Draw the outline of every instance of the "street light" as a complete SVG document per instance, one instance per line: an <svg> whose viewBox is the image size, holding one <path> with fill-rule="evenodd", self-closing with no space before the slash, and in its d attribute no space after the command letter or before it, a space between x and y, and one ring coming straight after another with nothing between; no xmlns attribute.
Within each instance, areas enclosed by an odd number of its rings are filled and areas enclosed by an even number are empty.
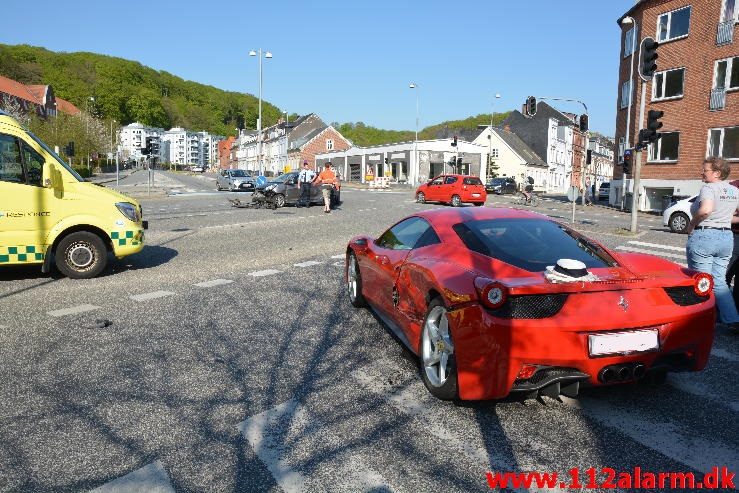
<svg viewBox="0 0 739 493"><path fill-rule="evenodd" d="M501 95L497 92L494 99L491 104L491 114L490 133L488 137L489 139L489 144L488 165L486 171L486 180L487 178L487 173L490 169L492 160L492 137L493 129L494 109L495 99L500 99Z"/></svg>
<svg viewBox="0 0 739 493"><path fill-rule="evenodd" d="M249 52L249 56L258 56L259 60L259 100L258 113L257 130L258 134L257 149L257 158L260 176L263 175L262 152L262 85L263 81L262 74L262 49L260 48L257 50L252 50ZM263 57L269 59L273 57L270 51L266 51Z"/></svg>
<svg viewBox="0 0 739 493"><path fill-rule="evenodd" d="M418 176L417 173L420 172L420 165L418 161L418 139L419 117L419 100L418 91L415 91L416 97L416 125L415 130L414 153L414 163L413 170L414 174L413 179L413 183L416 184ZM413 82L409 84L409 89L417 89L418 85Z"/></svg>

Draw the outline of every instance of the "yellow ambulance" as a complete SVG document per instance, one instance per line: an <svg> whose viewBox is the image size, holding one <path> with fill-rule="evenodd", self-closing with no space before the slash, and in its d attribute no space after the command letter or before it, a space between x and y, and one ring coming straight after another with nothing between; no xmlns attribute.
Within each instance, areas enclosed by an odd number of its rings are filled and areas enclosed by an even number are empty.
<svg viewBox="0 0 739 493"><path fill-rule="evenodd" d="M0 110L0 266L28 264L39 264L45 273L49 272L53 261L60 272L70 278L85 279L97 276L106 266L108 254L121 258L143 250L146 221L142 221L142 209L138 202L113 190L85 181L39 138L24 129L14 118Z"/></svg>

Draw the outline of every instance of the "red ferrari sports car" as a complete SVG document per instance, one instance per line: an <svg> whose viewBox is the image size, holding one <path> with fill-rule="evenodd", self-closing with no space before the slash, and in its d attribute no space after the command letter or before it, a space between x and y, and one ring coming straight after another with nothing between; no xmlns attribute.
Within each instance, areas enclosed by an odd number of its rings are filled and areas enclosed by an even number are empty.
<svg viewBox="0 0 739 493"><path fill-rule="evenodd" d="M418 356L421 376L429 391L437 398L475 400L501 398L513 392L552 396L576 396L581 385L596 386L635 381L651 374L658 380L669 371L699 371L706 366L713 340L715 317L712 277L646 254L616 252L543 215L514 209L492 208L430 210L403 219L376 239L363 236L352 238L347 247L345 276L350 302L357 308L368 304L405 345Z"/></svg>

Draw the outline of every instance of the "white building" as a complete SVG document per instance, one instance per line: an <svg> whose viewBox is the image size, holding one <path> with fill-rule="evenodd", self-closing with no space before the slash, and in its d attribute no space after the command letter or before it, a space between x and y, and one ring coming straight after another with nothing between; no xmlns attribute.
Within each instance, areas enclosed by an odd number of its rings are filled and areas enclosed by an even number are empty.
<svg viewBox="0 0 739 493"><path fill-rule="evenodd" d="M485 181L492 178L492 171L496 166L495 175L502 177L513 177L519 185L524 183L526 178L530 177L534 179L535 190L544 190L548 176L548 165L536 153L515 134L508 129L486 126L473 142L479 145L488 146L486 155L490 156L488 169L484 169L484 176L480 177Z"/></svg>
<svg viewBox="0 0 739 493"><path fill-rule="evenodd" d="M137 122L121 127L119 138L119 152L122 159L127 160L132 159L140 162L144 155L142 151L146 148L146 138L154 138L159 144L160 155L156 156L161 162L162 152L161 138L164 131L162 128L147 127Z"/></svg>

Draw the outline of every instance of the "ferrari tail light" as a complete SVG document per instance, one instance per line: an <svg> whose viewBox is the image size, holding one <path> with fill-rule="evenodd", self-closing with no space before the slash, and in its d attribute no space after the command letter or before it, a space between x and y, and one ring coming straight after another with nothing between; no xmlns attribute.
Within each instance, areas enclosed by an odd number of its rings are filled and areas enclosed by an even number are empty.
<svg viewBox="0 0 739 493"><path fill-rule="evenodd" d="M492 309L497 309L504 305L508 298L508 288L502 284L486 278L476 278L475 284L480 300L485 307Z"/></svg>
<svg viewBox="0 0 739 493"><path fill-rule="evenodd" d="M700 272L693 276L694 282L694 290L697 295L704 297L709 296L714 286L713 277L709 274Z"/></svg>
<svg viewBox="0 0 739 493"><path fill-rule="evenodd" d="M538 365L528 364L523 364L516 378L518 380L525 380L531 378L538 369Z"/></svg>

